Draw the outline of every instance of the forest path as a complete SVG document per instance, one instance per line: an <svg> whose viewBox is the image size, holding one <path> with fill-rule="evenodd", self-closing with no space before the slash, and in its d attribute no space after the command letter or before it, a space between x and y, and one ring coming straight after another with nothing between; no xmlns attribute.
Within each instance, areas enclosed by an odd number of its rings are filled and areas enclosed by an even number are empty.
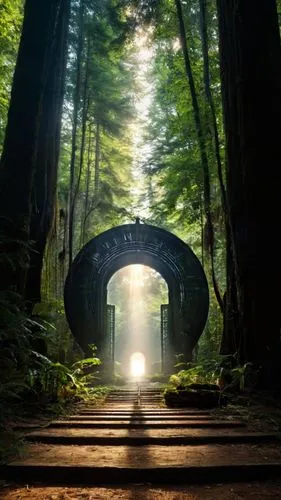
<svg viewBox="0 0 281 500"><path fill-rule="evenodd" d="M247 428L246 424L230 415L216 420L208 411L194 409L170 409L163 406L161 389L154 388L147 384L140 388L135 384L126 388L112 391L101 409L88 405L81 405L78 414L52 421L47 427L27 433L25 437L27 443L23 457L1 467L0 478L19 484L64 485L70 486L109 485L120 485L127 487L134 484L165 485L209 484L273 479L281 478L281 446L276 435L272 433L251 432ZM194 498L192 497L176 496L173 498Z"/></svg>

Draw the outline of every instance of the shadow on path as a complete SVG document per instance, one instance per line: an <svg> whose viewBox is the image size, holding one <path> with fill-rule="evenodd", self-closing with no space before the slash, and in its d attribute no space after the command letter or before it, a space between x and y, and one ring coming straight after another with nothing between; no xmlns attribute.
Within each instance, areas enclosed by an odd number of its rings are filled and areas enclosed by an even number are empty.
<svg viewBox="0 0 281 500"><path fill-rule="evenodd" d="M136 429L135 424L143 424L142 433L144 439L147 435L146 428L145 411L142 407L141 400L141 382L136 382L137 388L137 397L134 403L132 411L130 418L130 422L128 426L128 436L134 439L135 435L135 431L140 432ZM127 448L127 463L130 468L132 463L135 464L137 459L138 452L139 446L143 447L142 448L142 461L139 465L139 467L149 466L149 467L153 466L149 452L149 448L146 444L145 446L140 445L128 445ZM128 497L132 500L144 500L148 498L147 493L141 486L145 486L145 483L134 484L134 488L132 492L131 490ZM138 491L137 487L140 487L140 490Z"/></svg>

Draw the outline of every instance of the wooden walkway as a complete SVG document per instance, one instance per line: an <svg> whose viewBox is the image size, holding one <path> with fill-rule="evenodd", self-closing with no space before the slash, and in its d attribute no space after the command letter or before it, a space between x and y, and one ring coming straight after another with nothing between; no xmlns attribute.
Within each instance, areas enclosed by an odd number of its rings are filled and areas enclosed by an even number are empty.
<svg viewBox="0 0 281 500"><path fill-rule="evenodd" d="M89 405L81 405L79 414L53 421L48 426L26 433L25 438L27 443L24 456L0 468L0 478L19 484L30 484L39 483L50 486L55 485L99 485L145 483L160 485L190 484L199 483L204 484L272 479L281 477L281 447L275 434L254 433L249 431L244 423L230 416L217 420L206 411L193 409L169 409L163 406L161 390L145 386L141 390L135 385L128 388L114 391L108 397L104 406L98 409Z"/></svg>

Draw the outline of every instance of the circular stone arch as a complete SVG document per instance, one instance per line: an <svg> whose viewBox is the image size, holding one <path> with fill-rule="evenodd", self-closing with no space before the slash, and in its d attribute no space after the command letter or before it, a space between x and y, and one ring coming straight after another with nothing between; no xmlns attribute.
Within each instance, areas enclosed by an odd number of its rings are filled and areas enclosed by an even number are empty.
<svg viewBox="0 0 281 500"><path fill-rule="evenodd" d="M121 268L131 264L141 264L146 265L158 271L167 283L169 300L168 331L168 341L171 358L173 353L184 353L187 360L191 358L192 351L203 331L208 314L209 302L208 286L205 274L200 262L189 246L176 236L168 231L151 225L136 223L113 227L90 240L80 251L74 260L66 280L64 296L65 310L70 328L79 345L87 352L89 344L95 344L98 349L99 357L106 358L107 346L106 321L107 285L112 276Z"/></svg>

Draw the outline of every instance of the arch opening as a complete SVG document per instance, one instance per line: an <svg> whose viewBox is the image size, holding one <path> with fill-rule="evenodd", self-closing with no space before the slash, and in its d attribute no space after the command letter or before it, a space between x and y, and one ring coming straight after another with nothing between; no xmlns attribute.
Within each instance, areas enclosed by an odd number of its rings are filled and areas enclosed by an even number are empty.
<svg viewBox="0 0 281 500"><path fill-rule="evenodd" d="M114 319L113 352L114 369L116 373L125 376L131 371L130 360L131 353L137 351L143 352L146 359L146 371L147 375L162 373L163 369L163 355L161 331L161 306L168 305L169 300L168 285L162 276L151 267L140 264L133 264L122 268L111 277L107 285L107 308L113 308Z"/></svg>

